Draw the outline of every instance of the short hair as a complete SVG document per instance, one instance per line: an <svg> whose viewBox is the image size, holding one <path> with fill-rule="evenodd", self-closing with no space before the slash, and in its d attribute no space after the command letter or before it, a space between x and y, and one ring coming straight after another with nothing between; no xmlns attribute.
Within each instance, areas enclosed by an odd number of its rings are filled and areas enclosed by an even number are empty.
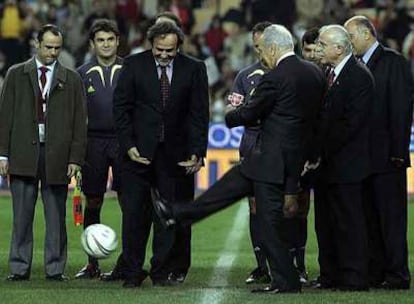
<svg viewBox="0 0 414 304"><path fill-rule="evenodd" d="M50 32L54 35L63 37L62 33L60 30L56 25L52 24L46 24L42 26L37 35L37 39L40 44L43 40L44 35L46 32Z"/></svg>
<svg viewBox="0 0 414 304"><path fill-rule="evenodd" d="M327 31L328 31L331 36L331 42L340 46L344 48L345 54L348 54L352 52L352 45L351 43L349 34L346 29L342 26L337 24L332 24L334 25L328 25L324 26L320 29L319 34L321 34Z"/></svg>
<svg viewBox="0 0 414 304"><path fill-rule="evenodd" d="M287 29L287 28L282 25L277 24L273 24L264 29L262 37L263 37L264 47L267 48L271 46L269 45L275 44L279 50L293 51L294 47L293 39L291 33Z"/></svg>
<svg viewBox="0 0 414 304"><path fill-rule="evenodd" d="M372 22L366 16L358 15L349 19L345 22L345 26L346 25L352 22L353 24L354 22L357 26L358 31L360 32L362 27L363 28L368 29L370 33L373 37L377 38L377 33L375 28Z"/></svg>
<svg viewBox="0 0 414 304"><path fill-rule="evenodd" d="M172 21L176 24L177 27L182 28L182 24L181 20L177 15L172 12L168 11L164 11L156 15L155 20L155 24L156 22L156 20L162 17L165 18L166 18Z"/></svg>
<svg viewBox="0 0 414 304"><path fill-rule="evenodd" d="M318 27L314 27L306 31L305 32L302 37L302 47L305 43L308 44L314 44L316 43L319 36L319 31L320 29Z"/></svg>
<svg viewBox="0 0 414 304"><path fill-rule="evenodd" d="M260 33L264 33L263 32L268 26L272 25L272 23L268 21L262 21L264 22L260 22L254 25L252 29L252 34Z"/></svg>
<svg viewBox="0 0 414 304"><path fill-rule="evenodd" d="M120 34L118 27L115 21L107 19L98 19L93 22L93 23L90 29L89 34L89 40L93 41L97 32L101 31L108 32L112 32L118 37Z"/></svg>
<svg viewBox="0 0 414 304"><path fill-rule="evenodd" d="M165 35L169 34L173 34L177 35L178 44L176 45L180 46L183 43L184 39L184 34L182 30L177 26L171 22L165 21L161 22L156 23L148 29L147 35L148 39L151 43L152 44L154 44L154 39L158 37L165 37Z"/></svg>

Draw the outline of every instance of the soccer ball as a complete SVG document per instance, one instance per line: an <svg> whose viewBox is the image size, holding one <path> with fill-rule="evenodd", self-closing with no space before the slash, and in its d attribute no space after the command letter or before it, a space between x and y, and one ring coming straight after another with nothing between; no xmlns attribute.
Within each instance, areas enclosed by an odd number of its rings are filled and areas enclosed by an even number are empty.
<svg viewBox="0 0 414 304"><path fill-rule="evenodd" d="M105 225L101 224L92 224L86 228L83 232L81 236L81 242L84 250L88 255L98 259L102 259L107 258L110 254L116 250L118 244L117 237L115 231L111 228Z"/></svg>

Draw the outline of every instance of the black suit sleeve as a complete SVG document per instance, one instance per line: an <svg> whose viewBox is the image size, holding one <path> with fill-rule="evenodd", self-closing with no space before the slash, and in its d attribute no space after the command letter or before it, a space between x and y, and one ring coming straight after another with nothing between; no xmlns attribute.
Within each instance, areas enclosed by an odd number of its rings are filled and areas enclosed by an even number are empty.
<svg viewBox="0 0 414 304"><path fill-rule="evenodd" d="M390 147L391 151L390 155L397 158L404 159L409 141L411 132L413 97L413 83L411 73L408 68L408 64L402 56L395 56L395 60L390 66L388 77L389 81L388 85L391 89L387 91L392 93L386 97L390 99L388 103L390 116L388 122L390 126L391 136L391 140Z"/></svg>
<svg viewBox="0 0 414 304"><path fill-rule="evenodd" d="M195 71L194 76L192 79L192 85L191 100L189 114L189 129L190 143L189 150L191 155L195 154L198 157L204 157L206 154L208 139L209 107L209 98L207 74L205 65L203 62L199 62Z"/></svg>
<svg viewBox="0 0 414 304"><path fill-rule="evenodd" d="M251 102L246 103L232 111L226 114L225 121L226 121L226 125L230 128L243 125L248 127L257 125L263 117L267 116L272 110L274 106L275 98L278 94L277 84L268 77L269 74L266 74L262 79L251 98Z"/></svg>
<svg viewBox="0 0 414 304"><path fill-rule="evenodd" d="M114 120L120 146L123 153L126 153L131 148L135 146L133 127L132 120L135 96L134 75L134 69L138 69L131 62L130 58L125 59L125 60L118 79L117 85L114 91L113 100L113 110Z"/></svg>

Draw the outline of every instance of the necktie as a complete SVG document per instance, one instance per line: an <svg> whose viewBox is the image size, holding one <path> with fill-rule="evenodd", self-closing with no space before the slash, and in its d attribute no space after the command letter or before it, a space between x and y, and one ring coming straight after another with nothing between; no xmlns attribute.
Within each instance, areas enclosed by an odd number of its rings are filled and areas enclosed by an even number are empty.
<svg viewBox="0 0 414 304"><path fill-rule="evenodd" d="M328 87L328 89L331 88L332 84L333 85L335 77L335 74L334 69L331 69L327 77Z"/></svg>
<svg viewBox="0 0 414 304"><path fill-rule="evenodd" d="M45 91L44 93L47 80L46 74L49 70L50 69L44 66L43 66L39 68L39 69L41 73L39 80L40 80L40 93L38 99L38 119L39 123L43 123L44 121L44 109L43 105L45 102L45 97L44 99Z"/></svg>
<svg viewBox="0 0 414 304"><path fill-rule="evenodd" d="M161 93L161 109L164 111L169 98L170 92L170 85L166 70L166 66L161 66L161 75L160 79Z"/></svg>
<svg viewBox="0 0 414 304"><path fill-rule="evenodd" d="M365 65L365 63L363 59L363 57L358 56L356 57L359 62Z"/></svg>
<svg viewBox="0 0 414 304"><path fill-rule="evenodd" d="M43 90L45 89L45 87L47 80L46 74L49 70L50 69L44 66L40 67L39 69L41 73L40 78L41 88L40 88L43 94Z"/></svg>
<svg viewBox="0 0 414 304"><path fill-rule="evenodd" d="M165 108L168 102L170 94L170 85L168 77L166 70L167 66L160 66L161 70L160 85L161 92L160 97L160 105L162 113L164 114ZM162 120L160 128L159 141L162 142L164 141L165 130L164 115L163 116L163 120Z"/></svg>

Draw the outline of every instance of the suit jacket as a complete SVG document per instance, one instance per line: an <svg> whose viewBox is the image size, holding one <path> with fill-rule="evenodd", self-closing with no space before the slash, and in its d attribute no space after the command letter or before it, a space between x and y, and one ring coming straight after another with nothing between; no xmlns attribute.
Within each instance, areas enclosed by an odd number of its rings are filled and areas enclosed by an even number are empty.
<svg viewBox="0 0 414 304"><path fill-rule="evenodd" d="M390 161L391 157L395 157L404 159L404 166L410 166L409 147L411 133L413 97L413 84L412 77L408 64L404 58L394 50L379 45L369 60L367 66L374 76L376 85L374 102L372 116L371 150L372 162L374 172L382 172L391 170L395 168Z"/></svg>
<svg viewBox="0 0 414 304"><path fill-rule="evenodd" d="M127 57L124 62L114 93L113 108L115 124L117 131L121 149L121 153L125 154L132 147L136 146L141 155L152 160L158 143L158 135L160 123L164 120L165 132L164 144L172 167L178 162L187 159L193 154L202 157L206 156L209 115L208 88L206 69L204 63L178 52L173 62L173 71L170 92L170 99L164 112L160 108L160 82L158 78L156 63L151 50Z"/></svg>
<svg viewBox="0 0 414 304"><path fill-rule="evenodd" d="M241 163L241 172L253 180L266 183L285 184L285 192L292 193L298 192L300 174L303 167L306 142L312 134L313 126L321 106L326 84L325 78L321 70L315 65L300 59L296 56L289 56L281 61L276 68L264 75L251 98L251 102L240 107L226 115L226 122L229 127L241 125L253 125L260 122L260 128L259 135L252 153Z"/></svg>
<svg viewBox="0 0 414 304"><path fill-rule="evenodd" d="M372 75L364 65L351 56L327 93L324 104L324 110L322 116L322 131L319 135L323 138L322 149L322 155L324 159L324 172L329 183L352 183L359 182L370 174L369 134L370 128L370 120L373 106L374 92L374 83Z"/></svg>
<svg viewBox="0 0 414 304"><path fill-rule="evenodd" d="M37 175L38 169L39 145L38 123L37 119L39 87L37 69L35 59L33 58L25 62L12 66L6 75L0 99L0 155L9 157L9 174L33 177ZM86 104L84 91L81 79L76 72L66 68L57 61L47 102L45 155L46 161L46 179L49 184L66 184L69 180L66 175L68 163L83 164L86 150Z"/></svg>

